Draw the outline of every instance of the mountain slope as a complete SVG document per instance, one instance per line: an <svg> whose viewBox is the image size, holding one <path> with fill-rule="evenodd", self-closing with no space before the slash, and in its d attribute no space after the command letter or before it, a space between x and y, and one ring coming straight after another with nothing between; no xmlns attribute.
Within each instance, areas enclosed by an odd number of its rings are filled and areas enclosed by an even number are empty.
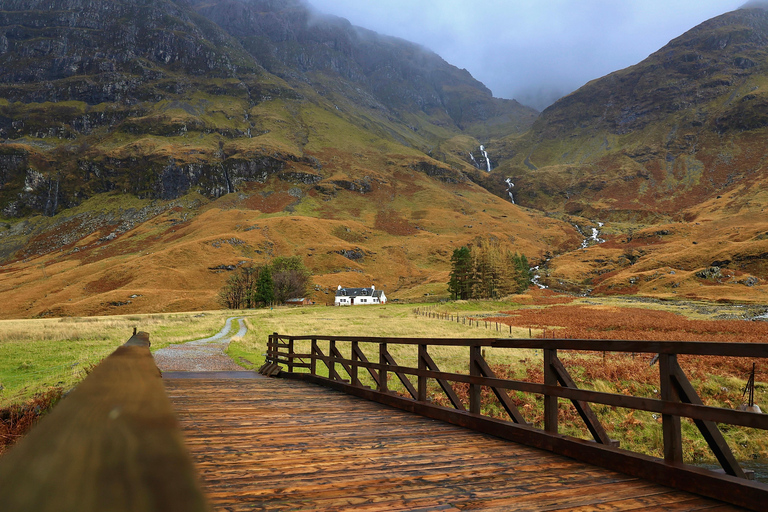
<svg viewBox="0 0 768 512"><path fill-rule="evenodd" d="M595 217L620 219L652 218L656 215L678 218L681 211L736 185L765 180L762 165L766 155L762 144L768 124L768 11L761 9L742 9L711 19L674 40L641 63L592 82L546 109L526 136L505 140L504 149L494 148L508 156L499 173L512 176L516 186L516 196L522 204Z"/></svg>
<svg viewBox="0 0 768 512"><path fill-rule="evenodd" d="M533 120L534 112L514 102L492 98L489 91L470 76L415 45L357 30L341 19L316 17L298 2L235 1L202 3L128 0L106 3L77 0L59 0L52 2L5 2L0 13L0 67L7 71L0 79L0 137L7 140L0 153L0 208L8 218L38 212L49 216L98 192L120 190L144 197L171 199L198 187L208 198L231 192L243 181L262 179L298 162L317 171L318 163L311 157L314 123L354 125L348 145L368 145L373 141L426 153L439 149L440 143L463 133L463 125L478 132L487 120L504 131L525 129ZM461 167L465 162L443 150L435 156ZM209 15L232 31L231 35L201 14ZM253 20L241 28L228 19ZM343 148L344 137L332 143ZM466 152L478 144L470 140ZM311 120L302 109L312 110Z"/></svg>
<svg viewBox="0 0 768 512"><path fill-rule="evenodd" d="M512 178L516 200L523 205L553 212L580 224L606 222L602 236L608 241L551 261L544 282L576 291L602 293L637 293L669 298L680 296L714 299L764 300L768 257L765 234L768 229L768 174L766 170L768 123L768 10L749 7L711 19L676 39L639 64L591 82L544 111L527 134L507 138L492 146L494 153L507 155L485 185L505 197L505 179Z"/></svg>
<svg viewBox="0 0 768 512"><path fill-rule="evenodd" d="M318 300L339 286L383 285L393 298L444 292L452 249L480 237L494 237L533 258L579 244L573 227L499 200L471 181L481 172L465 160L483 132L522 130L535 113L510 101L494 99L484 86L437 56L409 43L356 29L340 19L320 17L296 2L237 2L53 0L49 2L4 2L0 14L0 67L9 71L0 78L0 296L5 299L4 316L69 315L209 308L216 307L215 295L231 271L245 264L260 264L277 255L300 255L315 274ZM235 12L240 25L226 23L226 12Z"/></svg>

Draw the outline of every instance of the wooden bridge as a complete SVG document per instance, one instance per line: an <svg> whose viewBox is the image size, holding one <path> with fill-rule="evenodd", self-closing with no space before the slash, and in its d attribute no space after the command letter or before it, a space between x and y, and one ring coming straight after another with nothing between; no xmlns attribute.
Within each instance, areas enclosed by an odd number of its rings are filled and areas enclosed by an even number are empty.
<svg viewBox="0 0 768 512"><path fill-rule="evenodd" d="M768 344L606 342L566 340L422 340L367 338L270 336L265 374L274 372L278 363L285 369L276 380L247 372L168 373L161 379L148 348L149 336L141 332L108 358L20 443L0 459L0 508L5 511L180 510L584 510L767 510L768 485L750 481L733 458L715 423L768 429L766 415L703 406L677 363L677 354L768 357ZM587 350L659 354L661 399L624 396L578 389L559 360L558 350ZM662 414L665 460L626 452L610 440L591 409L590 402ZM496 378L482 352L500 347L540 350L544 367L544 384ZM680 417L692 418L724 467L722 474L682 464ZM558 398L572 400L594 439L587 441L558 434ZM530 426L509 395L510 389L543 396L545 423L543 431ZM441 372L433 357L443 347L459 347L468 353L468 373ZM482 416L480 405L482 387L492 390L509 417L507 421ZM399 366L392 355L394 344L414 347L415 365ZM428 400L429 383L442 391L453 407L441 407ZM460 400L457 383L468 385L468 402ZM392 393L397 381L402 393Z"/></svg>

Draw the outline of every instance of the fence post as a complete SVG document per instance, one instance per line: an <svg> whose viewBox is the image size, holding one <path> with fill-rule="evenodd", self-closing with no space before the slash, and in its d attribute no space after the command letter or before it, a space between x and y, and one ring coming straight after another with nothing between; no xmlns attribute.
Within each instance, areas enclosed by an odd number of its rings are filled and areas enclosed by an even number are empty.
<svg viewBox="0 0 768 512"><path fill-rule="evenodd" d="M427 377L418 375L417 390L418 395L417 400L420 402L427 402ZM427 370L426 358L427 356L427 345L423 344L418 344L418 370Z"/></svg>
<svg viewBox="0 0 768 512"><path fill-rule="evenodd" d="M379 383L379 391L383 393L388 393L388 375L386 367L387 365L387 360L386 356L387 352L387 343L380 343L379 348L379 364L381 365Z"/></svg>
<svg viewBox="0 0 768 512"><path fill-rule="evenodd" d="M470 413L480 414L481 410L481 393L482 385L470 384L469 391ZM470 348L470 376L481 376L480 368L477 362L478 359L481 355L481 348L477 345L472 345Z"/></svg>
<svg viewBox="0 0 768 512"><path fill-rule="evenodd" d="M292 373L294 369L294 341L291 337L288 342L288 353L289 351L288 358L287 369L289 373Z"/></svg>
<svg viewBox="0 0 768 512"><path fill-rule="evenodd" d="M310 375L317 375L317 370L316 372L317 364L317 351L318 353L317 344L317 338L311 339L310 360Z"/></svg>
<svg viewBox="0 0 768 512"><path fill-rule="evenodd" d="M336 357L335 355L336 343L333 339L329 341L329 353L326 355L329 359L328 368L329 366L329 378L332 380L340 380L340 379L335 369L335 363Z"/></svg>
<svg viewBox="0 0 768 512"><path fill-rule="evenodd" d="M544 395L544 416L545 432L558 433L558 396ZM558 386L557 374L554 367L554 363L557 359L557 349L543 349L544 377L544 384L550 386Z"/></svg>
<svg viewBox="0 0 768 512"><path fill-rule="evenodd" d="M662 422L664 449L664 458L666 463L680 463L683 461L682 450L682 441L680 417L666 414L662 414ZM659 354L659 362L661 397L662 400L672 402L680 402L679 395L673 381L673 370L677 362L677 354Z"/></svg>
<svg viewBox="0 0 768 512"><path fill-rule="evenodd" d="M268 349L268 358L273 362L277 362L278 342L278 333L274 331L270 338L270 345Z"/></svg>
<svg viewBox="0 0 768 512"><path fill-rule="evenodd" d="M353 341L351 344L351 376L350 374L351 382L352 386L359 386L361 385L358 378L358 363L357 365L358 358L359 342Z"/></svg>

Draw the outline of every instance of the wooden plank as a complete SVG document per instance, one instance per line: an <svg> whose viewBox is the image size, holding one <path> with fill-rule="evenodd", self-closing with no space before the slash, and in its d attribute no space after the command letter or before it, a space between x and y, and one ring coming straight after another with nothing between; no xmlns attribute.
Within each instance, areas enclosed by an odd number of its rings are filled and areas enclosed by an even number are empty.
<svg viewBox="0 0 768 512"><path fill-rule="evenodd" d="M413 399L417 399L418 395L417 391L407 377L403 373L396 370L399 366L396 362L391 354L385 348L383 353L387 364L393 368L393 371Z"/></svg>
<svg viewBox="0 0 768 512"><path fill-rule="evenodd" d="M332 343L330 347L330 356L335 359L340 363L342 367L347 373L351 377L353 372L350 364L348 364L334 343ZM338 372L334 372L337 374L338 378Z"/></svg>
<svg viewBox="0 0 768 512"><path fill-rule="evenodd" d="M379 374L369 366L370 362L367 358L363 351L360 349L359 345L353 345L352 349L354 355L352 360L355 360L355 355L358 361L362 362L369 373L374 382L374 384L377 389L380 387L379 380Z"/></svg>
<svg viewBox="0 0 768 512"><path fill-rule="evenodd" d="M669 464L683 464L681 424L679 415L671 414L662 414L663 446L664 460ZM664 401L671 402L679 402L679 395L673 381L673 374L674 368L677 364L677 356L668 354L660 354L659 360L660 380L661 396Z"/></svg>
<svg viewBox="0 0 768 512"><path fill-rule="evenodd" d="M426 376L422 375L417 377L417 389L418 393L417 400L421 402L427 402L428 392L427 387L428 379ZM427 364L428 350L427 345L421 344L418 347L418 366L419 370L427 370L428 368Z"/></svg>
<svg viewBox="0 0 768 512"><path fill-rule="evenodd" d="M372 391L342 385L322 379L313 378L307 375L294 374L287 377L325 385L348 393L432 418L446 421L527 445L546 449L556 453L652 481L673 486L680 489L711 497L758 511L764 502L768 502L768 486L693 467L668 465L658 459L629 452L613 447L547 433L525 426L470 414L429 404L423 404L395 396L376 393Z"/></svg>
<svg viewBox="0 0 768 512"><path fill-rule="evenodd" d="M478 415L481 413L481 401L482 387L479 383L471 382L469 388L469 412ZM470 347L469 366L469 374L473 377L477 377L482 375L480 367L478 362L481 357L481 347L477 345L471 345Z"/></svg>
<svg viewBox="0 0 768 512"><path fill-rule="evenodd" d="M139 332L100 364L23 439L0 459L0 507L4 512L19 511L204 511L209 509L198 483L197 475L183 441L158 370L149 351L149 335Z"/></svg>
<svg viewBox="0 0 768 512"><path fill-rule="evenodd" d="M540 503L566 502L573 507L589 504L609 510L617 503L634 499L639 507L643 497L658 497L659 508L692 498L687 494L549 453L404 412L299 381L262 379L258 381L173 381L166 384L184 424L184 431L214 505L224 510L316 510L504 510L513 498L535 511ZM374 391L336 382L332 384L365 393ZM389 398L413 404L417 402L388 394Z"/></svg>
<svg viewBox="0 0 768 512"><path fill-rule="evenodd" d="M382 393L388 393L388 365L386 356L388 352L387 351L387 343L379 343L379 375L380 377L378 391Z"/></svg>
<svg viewBox="0 0 768 512"><path fill-rule="evenodd" d="M514 423L527 424L526 420L504 390L496 387L491 387L492 391ZM481 373L485 377L496 378L495 374L491 369L481 354L476 361Z"/></svg>
<svg viewBox="0 0 768 512"><path fill-rule="evenodd" d="M558 395L544 394L544 426L546 432L556 434L558 433ZM557 359L557 349L546 349L543 354L544 378L544 385L551 387L557 387L558 381L554 364Z"/></svg>

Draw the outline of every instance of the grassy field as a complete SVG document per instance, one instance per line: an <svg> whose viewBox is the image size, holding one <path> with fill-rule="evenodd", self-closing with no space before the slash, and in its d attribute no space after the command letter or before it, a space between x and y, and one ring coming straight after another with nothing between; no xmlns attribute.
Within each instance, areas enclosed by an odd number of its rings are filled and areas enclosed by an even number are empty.
<svg viewBox="0 0 768 512"><path fill-rule="evenodd" d="M593 334L608 333L614 338L635 339L643 317L661 329L648 331L648 336L660 339L698 337L736 340L753 339L758 342L768 324L758 322L707 320L740 313L739 306L653 303L611 299L597 305L593 300L541 296L517 297L515 302L460 302L435 305L396 305L366 308L314 307L127 316L0 321L0 409L53 387L69 388L85 376L88 369L128 339L134 327L150 333L153 351L172 344L211 336L220 330L228 316L244 316L250 331L230 344L229 353L241 365L255 369L263 363L267 336L274 332L293 335L330 335L441 338L539 337L545 332ZM647 357L619 354L563 353L559 355L580 387L608 392L658 398L658 368L649 366ZM681 357L681 363L706 404L732 408L740 404L750 360L708 361ZM596 405L595 409L610 434L628 449L657 456L662 452L661 420L652 414ZM544 382L540 350L485 349L485 358L499 377ZM768 434L739 427L725 428L725 434L740 460L768 458ZM430 354L442 371L468 373L469 349L461 347L430 348ZM684 421L685 455L688 462L710 461L713 457L692 422ZM542 427L543 418L542 397L513 392L512 398L530 423ZM561 432L587 439L588 435L570 402L561 400L560 414ZM389 350L399 365L414 367L417 360L415 346L390 345ZM483 413L502 418L506 415L488 388L483 390ZM471 327L466 323L415 315L415 308L475 319ZM768 403L768 386L759 360L755 402L764 406ZM430 383L431 400L445 406L448 402L435 383ZM575 318L589 316L594 333L579 326ZM466 401L469 393L466 385L455 384L458 395ZM389 388L405 393L405 389L392 374ZM360 345L371 360L378 359L376 348ZM296 345L297 352L309 353L309 342ZM349 355L349 343L338 343L343 355ZM364 383L373 384L366 372L361 371ZM319 343L324 353L328 354L328 343ZM318 364L319 371L328 374L324 364Z"/></svg>
<svg viewBox="0 0 768 512"><path fill-rule="evenodd" d="M233 315L228 310L204 313L166 314L23 320L0 320L0 408L28 398L51 387L71 388L85 376L89 369L130 338L134 327L141 331L149 332L153 350L177 343L207 337L221 330L226 318Z"/></svg>
<svg viewBox="0 0 768 512"><path fill-rule="evenodd" d="M256 310L248 313L247 320L252 335L231 344L229 354L235 358L244 357L258 366L263 364L266 338L274 332L298 336L312 334L348 336L401 337L437 338L447 337L460 338L485 338L496 337L496 331L467 325L441 321L435 321L413 314L413 310L420 305L395 305L389 304L381 307L357 308L314 307L308 308L283 308L275 310ZM477 302L469 313L479 315L492 313L500 303L481 303ZM511 335L515 337L528 337L528 329L513 327ZM299 349L309 352L308 345ZM511 336L508 327L505 336ZM403 358L403 364L411 360ZM414 354L411 361L417 361ZM409 357L406 353L401 353L405 357Z"/></svg>

